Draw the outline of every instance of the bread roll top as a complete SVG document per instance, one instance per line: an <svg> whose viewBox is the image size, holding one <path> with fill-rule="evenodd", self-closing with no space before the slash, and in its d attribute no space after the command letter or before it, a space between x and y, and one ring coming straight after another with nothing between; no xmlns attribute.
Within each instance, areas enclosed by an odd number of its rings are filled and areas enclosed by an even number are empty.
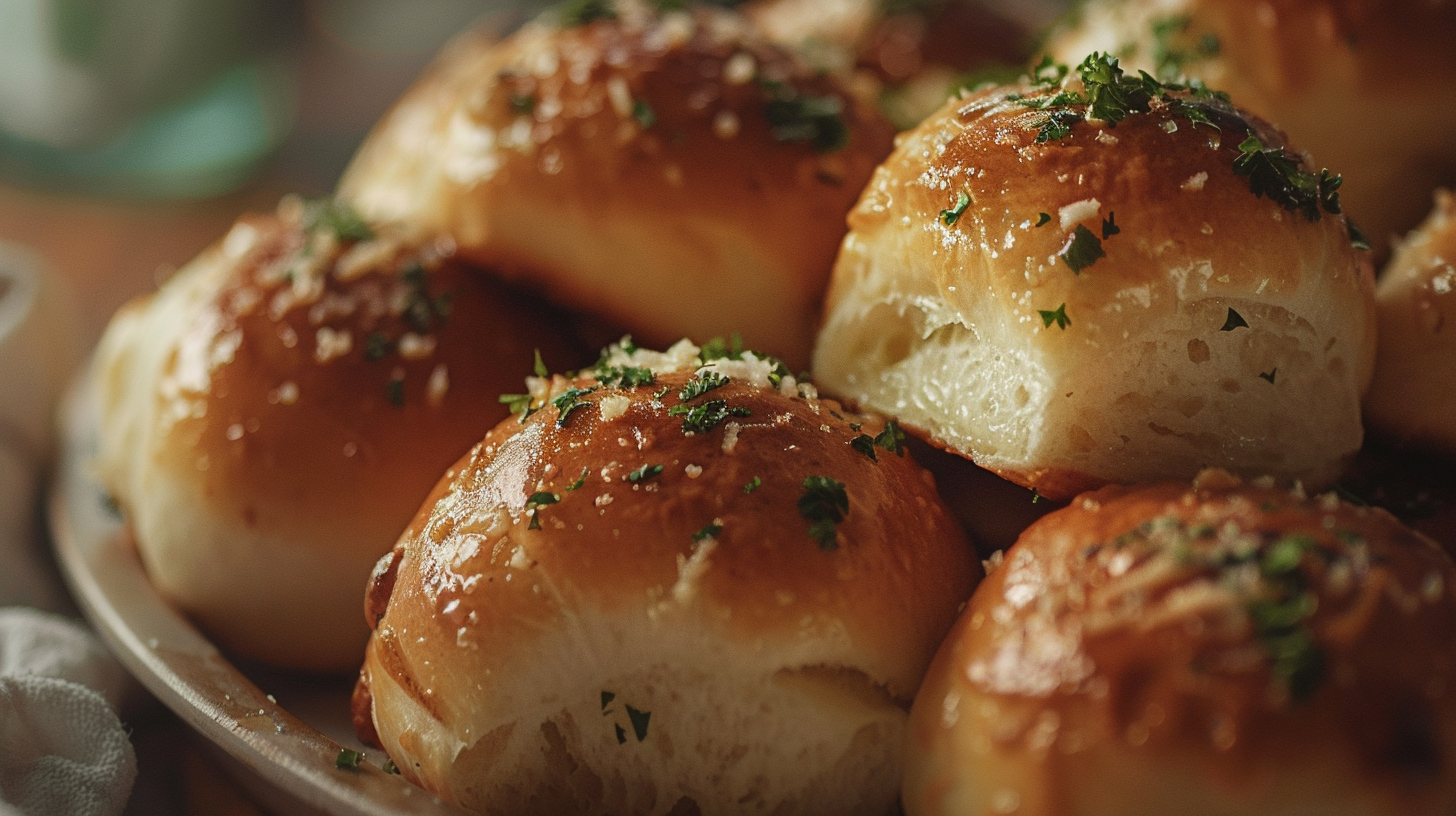
<svg viewBox="0 0 1456 816"><path fill-rule="evenodd" d="M1456 600L1450 591L1456 568L1432 541L1405 528L1382 510L1343 504L1332 493L1311 500L1296 492L1244 485L1221 471L1208 471L1193 484L1098 490L1033 525L982 584L933 664L916 704L907 813L968 812L954 803L1016 800L1026 814L1197 812L1444 813L1456 799L1456 712L1451 685L1456 678Z"/></svg>
<svg viewBox="0 0 1456 816"><path fill-rule="evenodd" d="M1305 163L1278 131L1203 88L1161 84L1124 73L1115 59L1099 53L1074 70L1047 64L1032 79L955 100L902 139L857 204L829 292L814 371L825 390L897 416L907 426L1005 476L1058 499L1109 481L1188 478L1211 463L1243 472L1328 480L1360 443L1359 399L1369 380L1374 347L1372 272L1340 214L1338 178Z"/></svg>
<svg viewBox="0 0 1456 816"><path fill-rule="evenodd" d="M759 36L737 14L706 7L661 14L631 1L605 4L600 15L572 18L550 15L498 43L481 34L467 34L453 44L370 136L341 183L341 195L365 212L404 220L454 235L464 255L544 287L555 298L615 320L643 338L664 345L680 337L741 332L748 342L803 364L811 341L812 323L852 203L877 162L889 152L892 129L872 107L851 97L834 78L817 74Z"/></svg>

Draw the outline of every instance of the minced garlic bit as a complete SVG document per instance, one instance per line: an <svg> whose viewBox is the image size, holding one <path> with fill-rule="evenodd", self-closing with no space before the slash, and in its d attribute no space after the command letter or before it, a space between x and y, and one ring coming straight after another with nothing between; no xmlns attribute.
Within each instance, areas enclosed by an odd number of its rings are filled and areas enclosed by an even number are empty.
<svg viewBox="0 0 1456 816"><path fill-rule="evenodd" d="M437 339L432 335L423 335L412 332L408 332L401 336L398 345L398 352L403 358L414 360L426 358L433 353L437 345Z"/></svg>
<svg viewBox="0 0 1456 816"><path fill-rule="evenodd" d="M320 363L325 363L349 353L352 348L352 333L347 330L335 330L326 326L318 329L315 336L315 359Z"/></svg>
<svg viewBox="0 0 1456 816"><path fill-rule="evenodd" d="M626 413L632 402L630 398L624 395L613 394L603 397L598 401L601 419L605 421L613 421Z"/></svg>
<svg viewBox="0 0 1456 816"><path fill-rule="evenodd" d="M1203 190L1205 184L1208 178L1208 173L1204 170L1186 179L1180 186L1180 190L1194 192Z"/></svg>
<svg viewBox="0 0 1456 816"><path fill-rule="evenodd" d="M1089 198L1069 204L1060 208L1058 212L1060 227L1062 231L1067 231L1079 223L1097 216L1100 212L1100 202L1095 198Z"/></svg>
<svg viewBox="0 0 1456 816"><path fill-rule="evenodd" d="M690 478L695 479L702 475L703 469L701 466L694 464L687 464L684 469L686 475Z"/></svg>
<svg viewBox="0 0 1456 816"><path fill-rule="evenodd" d="M428 404L433 407L440 407L449 389L449 379L447 367L443 362L435 366L430 375L426 387L426 396Z"/></svg>
<svg viewBox="0 0 1456 816"><path fill-rule="evenodd" d="M741 424L736 422L728 422L725 427L721 448L722 452L727 453L731 453L736 446L741 428Z"/></svg>

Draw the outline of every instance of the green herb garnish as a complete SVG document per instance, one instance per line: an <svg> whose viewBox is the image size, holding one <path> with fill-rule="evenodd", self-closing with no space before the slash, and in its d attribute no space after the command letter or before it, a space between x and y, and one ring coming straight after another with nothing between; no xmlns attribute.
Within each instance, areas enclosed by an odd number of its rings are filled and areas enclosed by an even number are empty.
<svg viewBox="0 0 1456 816"><path fill-rule="evenodd" d="M1308 221L1319 221L1321 208L1328 213L1339 214L1341 210L1338 190L1342 183L1341 177L1323 169L1318 175L1300 169L1300 159L1286 153L1283 147L1266 148L1256 134L1250 133L1239 146L1240 156L1234 160L1234 170L1237 174L1248 177L1250 189L1257 197L1267 197L1289 211L1300 211Z"/></svg>
<svg viewBox="0 0 1456 816"><path fill-rule="evenodd" d="M874 438L866 434L859 434L851 439L848 443L850 447L866 456L873 461L877 461L877 455L875 447Z"/></svg>
<svg viewBox="0 0 1456 816"><path fill-rule="evenodd" d="M1273 384L1277 375L1278 368L1276 367L1267 372L1260 373L1258 376L1262 379L1266 380L1268 383Z"/></svg>
<svg viewBox="0 0 1456 816"><path fill-rule="evenodd" d="M731 378L711 371L706 371L689 380L678 393L679 399L685 402L693 400L714 389L721 387L729 382Z"/></svg>
<svg viewBox="0 0 1456 816"><path fill-rule="evenodd" d="M716 523L709 523L693 534L692 538L694 542L700 542L709 538L716 538L722 531L723 525Z"/></svg>
<svg viewBox="0 0 1456 816"><path fill-rule="evenodd" d="M951 208L940 211L939 217L943 224L947 226L953 225L966 210L971 202L970 196L966 192L962 191L957 193L956 201Z"/></svg>
<svg viewBox="0 0 1456 816"><path fill-rule="evenodd" d="M509 97L509 103L512 110L519 114L530 114L534 111L536 104L536 98L530 94L520 94L512 93Z"/></svg>
<svg viewBox="0 0 1456 816"><path fill-rule="evenodd" d="M818 476L807 476L802 483L803 493L796 504L801 517L810 522L809 533L823 551L837 550L837 525L843 521L849 510L849 500L843 483L828 477Z"/></svg>
<svg viewBox="0 0 1456 816"><path fill-rule="evenodd" d="M601 708L604 713L605 713L608 706L616 697L615 693L604 690L600 692Z"/></svg>
<svg viewBox="0 0 1456 816"><path fill-rule="evenodd" d="M561 8L561 19L563 27L568 27L585 25L601 20L614 20L618 17L612 0L570 0Z"/></svg>
<svg viewBox="0 0 1456 816"><path fill-rule="evenodd" d="M1061 329L1065 330L1066 327L1070 325L1070 320L1065 312L1066 304L1062 303L1056 310L1037 310L1044 322L1044 327L1048 328L1054 323Z"/></svg>
<svg viewBox="0 0 1456 816"><path fill-rule="evenodd" d="M531 394L506 394L499 396L498 402L507 405L509 412L517 415L520 422L524 423L525 419L539 409L532 406L533 398Z"/></svg>
<svg viewBox="0 0 1456 816"><path fill-rule="evenodd" d="M541 529L538 516L540 508L559 503L561 497L557 493L543 491L531 494L528 498L524 509L529 510L530 518L528 529L534 530Z"/></svg>
<svg viewBox="0 0 1456 816"><path fill-rule="evenodd" d="M392 345L389 339L384 333L376 331L368 334L365 339L364 356L367 361L376 361L387 355L392 350Z"/></svg>
<svg viewBox="0 0 1456 816"><path fill-rule="evenodd" d="M744 485L743 490L744 494L751 494L762 485L762 480L760 476L756 476Z"/></svg>
<svg viewBox="0 0 1456 816"><path fill-rule="evenodd" d="M632 115L642 129L649 129L656 123L657 119L655 111L645 100L638 99L633 101L632 111Z"/></svg>
<svg viewBox="0 0 1456 816"><path fill-rule="evenodd" d="M589 469L584 467L579 477L566 488L567 491L574 491L579 489L584 486L586 480L588 475Z"/></svg>
<svg viewBox="0 0 1456 816"><path fill-rule="evenodd" d="M1177 80L1184 75L1186 66L1217 55L1222 48L1218 36L1209 33L1200 36L1190 47L1180 47L1177 41L1184 40L1192 18L1187 15L1175 15L1154 19L1151 26L1154 39L1152 55L1157 76L1166 81Z"/></svg>
<svg viewBox="0 0 1456 816"><path fill-rule="evenodd" d="M369 240L374 237L373 231L359 214L350 205L331 199L324 199L309 202L305 207L303 222L304 229L311 232L317 229L324 229L334 234L339 240L355 242Z"/></svg>
<svg viewBox="0 0 1456 816"><path fill-rule="evenodd" d="M839 97L801 94L785 83L774 81L767 81L762 84L769 97L765 105L765 113L776 141L800 141L810 143L814 150L821 153L835 152L849 143L849 130L842 116L843 102Z"/></svg>
<svg viewBox="0 0 1456 816"><path fill-rule="evenodd" d="M1064 262L1076 274L1089 267L1098 260L1106 256L1101 240L1091 231L1084 226L1079 224L1075 229L1072 238L1061 253L1061 257Z"/></svg>
<svg viewBox="0 0 1456 816"><path fill-rule="evenodd" d="M609 387L615 386L627 389L654 384L656 380L653 371L649 367L611 366L599 363L594 372L596 378L601 385Z"/></svg>
<svg viewBox="0 0 1456 816"><path fill-rule="evenodd" d="M1246 328L1250 326L1243 317L1236 311L1230 307L1227 311L1226 321L1219 331L1226 332L1232 331L1238 328Z"/></svg>
<svg viewBox="0 0 1456 816"><path fill-rule="evenodd" d="M1121 229L1115 222L1115 212L1109 212L1108 217L1102 221L1101 230L1102 236L1102 240L1106 240L1111 237L1120 233Z"/></svg>
<svg viewBox="0 0 1456 816"><path fill-rule="evenodd" d="M381 769L387 774L392 774L397 775L401 773L398 767L392 759L386 759Z"/></svg>
<svg viewBox="0 0 1456 816"><path fill-rule="evenodd" d="M348 770L358 770L362 761L365 757L365 753L347 748L341 748L336 758L335 763L336 768Z"/></svg>
<svg viewBox="0 0 1456 816"><path fill-rule="evenodd" d="M644 465L628 473L627 477L628 481L635 484L646 481L662 473L664 466L660 464L655 464L651 465Z"/></svg>
<svg viewBox="0 0 1456 816"><path fill-rule="evenodd" d="M544 363L539 348L534 350L534 356L533 371L536 377L543 378L549 378L550 374L549 370Z"/></svg>
<svg viewBox="0 0 1456 816"><path fill-rule="evenodd" d="M888 419L883 429L874 439L875 444L881 448L900 457L904 456L906 436L895 419Z"/></svg>
<svg viewBox="0 0 1456 816"><path fill-rule="evenodd" d="M557 408L559 413L556 423L557 428L564 428L572 412L591 403L579 399L598 390L594 388L570 388L550 401Z"/></svg>
<svg viewBox="0 0 1456 816"><path fill-rule="evenodd" d="M745 417L751 415L751 410L743 407L735 407L729 408L724 400L711 400L698 406L676 405L668 409L668 415L683 415L682 429L684 433L707 433L730 416Z"/></svg>
<svg viewBox="0 0 1456 816"><path fill-rule="evenodd" d="M1051 215L1046 212L1040 212L1037 220L1034 226L1039 227L1043 226L1051 221Z"/></svg>
<svg viewBox="0 0 1456 816"><path fill-rule="evenodd" d="M626 705L625 708L635 736L639 742L645 740L648 732L648 728L651 712L639 711L630 705Z"/></svg>
<svg viewBox="0 0 1456 816"><path fill-rule="evenodd" d="M712 338L701 346L699 354L700 360L705 363L720 359L741 360L743 352L741 336L735 331L727 341L721 336Z"/></svg>

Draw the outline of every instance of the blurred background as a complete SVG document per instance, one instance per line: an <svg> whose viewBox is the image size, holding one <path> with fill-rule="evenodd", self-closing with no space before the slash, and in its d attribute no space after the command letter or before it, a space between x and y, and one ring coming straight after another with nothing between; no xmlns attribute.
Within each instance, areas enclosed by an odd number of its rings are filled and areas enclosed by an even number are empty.
<svg viewBox="0 0 1456 816"><path fill-rule="evenodd" d="M272 209L285 192L318 195L329 191L363 136L449 37L475 22L507 30L540 6L506 0L7 0L0 4L0 241L27 246L74 306L82 348L90 348L112 312L129 297L147 291L223 233L240 212Z"/></svg>

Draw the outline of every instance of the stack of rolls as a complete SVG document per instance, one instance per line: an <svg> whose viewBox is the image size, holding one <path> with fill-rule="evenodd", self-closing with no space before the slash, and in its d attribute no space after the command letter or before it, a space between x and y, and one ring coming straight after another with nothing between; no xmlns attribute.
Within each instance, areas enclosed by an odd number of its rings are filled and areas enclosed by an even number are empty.
<svg viewBox="0 0 1456 816"><path fill-rule="evenodd" d="M1234 87L1244 54L1200 38L1226 16L1201 3L1155 29L1161 62L1224 64L1235 96L1168 72L1136 73L1106 50L1040 63L1017 81L959 93L898 139L853 70L821 70L783 43L837 19L856 50L894 13L847 1L809 22L793 0L729 8L641 0L574 0L498 42L470 32L451 45L368 138L331 200L287 199L275 214L248 217L147 301L119 313L95 357L102 437L98 474L119 502L156 586L232 654L311 672L362 668L353 699L354 726L410 781L477 813L597 813L1142 814L1449 813L1456 809L1456 639L1455 566L1439 547L1383 512L1326 495L1364 445L1364 409L1385 439L1452 446L1443 371L1451 367L1440 315L1450 283L1450 198L1398 251L1377 300L1371 252L1344 205L1371 201L1326 165L1339 150L1303 152L1303 120ZM1386 24L1345 3L1266 3L1278 20L1328 20L1316 33L1375 32L1348 45L1353 66L1385 39ZM590 362L581 337L601 325L633 333ZM1391 16L1397 27L1447 19L1449 3ZM1441 119L1400 101L1394 123ZM1366 445L1358 475L1388 484ZM1357 161L1351 172L1391 180L1391 169ZM1228 3L1227 19L1249 23L1260 11ZM913 13L922 26L957 3Z"/></svg>

